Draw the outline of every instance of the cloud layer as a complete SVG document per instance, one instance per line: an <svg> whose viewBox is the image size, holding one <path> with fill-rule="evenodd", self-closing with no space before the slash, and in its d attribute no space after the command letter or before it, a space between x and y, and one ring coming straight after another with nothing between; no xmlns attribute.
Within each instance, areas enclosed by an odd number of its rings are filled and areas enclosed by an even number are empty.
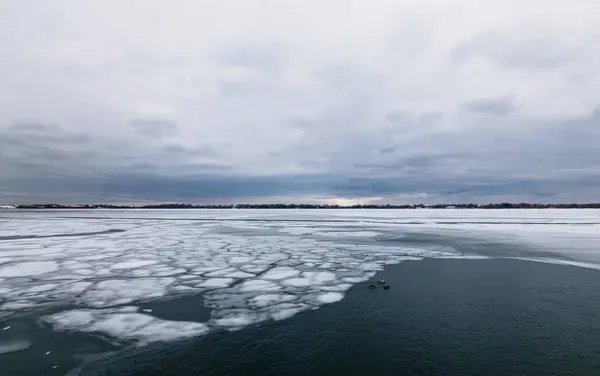
<svg viewBox="0 0 600 376"><path fill-rule="evenodd" d="M185 201L189 202L310 201L344 197L391 203L416 201L481 202L501 200L580 201L600 200L600 50L600 25L595 21L600 5L596 0L580 0L572 4L556 1L507 1L493 5L474 0L402 2L392 1L337 1L320 2L236 1L229 2L165 1L42 2L0 0L0 138L0 202Z"/></svg>

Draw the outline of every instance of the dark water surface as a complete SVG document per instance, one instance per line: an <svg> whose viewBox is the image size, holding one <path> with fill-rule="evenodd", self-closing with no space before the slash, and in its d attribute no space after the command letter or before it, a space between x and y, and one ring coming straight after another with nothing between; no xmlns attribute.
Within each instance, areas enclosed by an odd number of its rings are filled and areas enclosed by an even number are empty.
<svg viewBox="0 0 600 376"><path fill-rule="evenodd" d="M388 267L375 278L385 278L392 288L369 290L366 284L355 285L343 300L280 322L269 322L234 332L217 332L204 337L175 344L128 350L108 359L86 365L83 375L362 375L600 375L600 272L581 268L504 259L484 260L452 260L428 259Z"/></svg>

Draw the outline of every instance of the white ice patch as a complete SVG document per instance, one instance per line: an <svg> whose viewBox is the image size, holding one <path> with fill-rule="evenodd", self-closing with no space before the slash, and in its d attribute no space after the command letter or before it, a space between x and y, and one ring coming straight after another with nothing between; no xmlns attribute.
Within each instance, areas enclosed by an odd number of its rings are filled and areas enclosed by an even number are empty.
<svg viewBox="0 0 600 376"><path fill-rule="evenodd" d="M234 257L230 257L228 261L229 261L229 263L233 265L238 264L242 264L247 263L255 259L253 258L255 257L247 256L236 256Z"/></svg>
<svg viewBox="0 0 600 376"><path fill-rule="evenodd" d="M129 310L75 310L63 312L44 317L44 321L50 323L56 330L73 330L92 333L101 333L120 340L133 340L144 343L160 341L171 341L206 334L209 330L205 324L191 322L162 320L151 316L135 312L136 306Z"/></svg>
<svg viewBox="0 0 600 376"><path fill-rule="evenodd" d="M73 273L80 275L87 276L95 274L95 273L93 269L75 269L77 270L73 270Z"/></svg>
<svg viewBox="0 0 600 376"><path fill-rule="evenodd" d="M148 277L152 275L152 271L145 269L137 269L131 271L131 275L132 275L136 277Z"/></svg>
<svg viewBox="0 0 600 376"><path fill-rule="evenodd" d="M28 289L27 290L28 293L37 293L50 291L54 289L58 286L58 284L52 283L50 284L46 284L34 286Z"/></svg>
<svg viewBox="0 0 600 376"><path fill-rule="evenodd" d="M93 307L103 307L127 304L133 301L138 300L157 298L166 295L166 287L177 280L173 278L140 278L138 279L122 279L102 281L98 283L81 297L82 301Z"/></svg>
<svg viewBox="0 0 600 376"><path fill-rule="evenodd" d="M365 281L369 279L369 277L365 277L367 276L363 277L345 277L341 279L342 281L347 282L353 284L360 283Z"/></svg>
<svg viewBox="0 0 600 376"><path fill-rule="evenodd" d="M256 296L249 300L250 306L259 308L266 307L285 302L295 301L297 298L296 296L287 294L264 294Z"/></svg>
<svg viewBox="0 0 600 376"><path fill-rule="evenodd" d="M243 270L241 271L257 274L255 273L260 273L267 269L267 266L259 265L244 265L240 267L240 270Z"/></svg>
<svg viewBox="0 0 600 376"><path fill-rule="evenodd" d="M307 278L292 278L285 280L281 283L285 286L290 287L296 287L300 288L305 287L309 287L312 285L311 281Z"/></svg>
<svg viewBox="0 0 600 376"><path fill-rule="evenodd" d="M225 276L229 274L234 273L238 271L236 268L230 268L232 267L214 271L206 274L207 277L220 277Z"/></svg>
<svg viewBox="0 0 600 376"><path fill-rule="evenodd" d="M242 279L252 277L254 277L254 274L239 271L231 273L224 275L229 278Z"/></svg>
<svg viewBox="0 0 600 376"><path fill-rule="evenodd" d="M325 293L318 296L318 301L324 304L328 304L336 302L342 300L344 296L344 294L337 292L327 292L329 293Z"/></svg>
<svg viewBox="0 0 600 376"><path fill-rule="evenodd" d="M336 280L336 275L331 272L319 271L321 272L306 272L302 273L302 277L295 278L291 278L283 281L282 284L286 286L297 287L304 287L317 286L323 284L330 283Z"/></svg>
<svg viewBox="0 0 600 376"><path fill-rule="evenodd" d="M277 311L271 314L272 319L276 320L277 321L287 319L302 311L306 310L306 308L304 307L297 307L293 308L285 308Z"/></svg>
<svg viewBox="0 0 600 376"><path fill-rule="evenodd" d="M52 261L40 261L38 262L34 261L32 262L22 262L0 267L0 277L15 277L36 276L54 272L58 270L58 266L56 262Z"/></svg>
<svg viewBox="0 0 600 376"><path fill-rule="evenodd" d="M328 232L324 231L317 231L312 234L327 237L345 237L349 238L356 237L368 237L368 238L380 235L380 233L371 231L354 231L350 232L340 231L332 231Z"/></svg>
<svg viewBox="0 0 600 376"><path fill-rule="evenodd" d="M379 263L371 262L365 262L367 263L363 263L359 266L361 270L366 271L379 271L383 270L383 266Z"/></svg>
<svg viewBox="0 0 600 376"><path fill-rule="evenodd" d="M249 314L243 314L243 313L235 316L231 316L215 320L215 324L219 326L232 327L243 327L252 324L257 321Z"/></svg>
<svg viewBox="0 0 600 376"><path fill-rule="evenodd" d="M154 265L158 263L158 261L154 260L130 260L132 261L127 261L118 263L111 266L112 269L133 269L142 268L146 266Z"/></svg>
<svg viewBox="0 0 600 376"><path fill-rule="evenodd" d="M36 307L36 303L32 301L24 300L16 300L18 301L14 301L3 303L0 307L0 311L18 311L31 308Z"/></svg>
<svg viewBox="0 0 600 376"><path fill-rule="evenodd" d="M161 268L152 268L151 273L153 276L160 277L164 277L173 276L185 273L187 269L181 268L177 268L163 267Z"/></svg>
<svg viewBox="0 0 600 376"><path fill-rule="evenodd" d="M288 267L277 267L279 268L274 268L270 270L261 276L261 279L270 280L281 280L297 276L300 272L299 270Z"/></svg>
<svg viewBox="0 0 600 376"><path fill-rule="evenodd" d="M246 281L239 285L239 290L242 292L252 292L259 291L257 292L277 291L282 289L282 286L276 284L272 282L258 279L259 280L252 280Z"/></svg>
<svg viewBox="0 0 600 376"><path fill-rule="evenodd" d="M281 232L288 233L294 235L306 235L311 234L315 232L315 228L293 226L295 227L289 226L291 227L286 227L279 230Z"/></svg>
<svg viewBox="0 0 600 376"><path fill-rule="evenodd" d="M223 288L229 286L235 280L232 278L212 278L198 285L198 286L202 287L213 288Z"/></svg>

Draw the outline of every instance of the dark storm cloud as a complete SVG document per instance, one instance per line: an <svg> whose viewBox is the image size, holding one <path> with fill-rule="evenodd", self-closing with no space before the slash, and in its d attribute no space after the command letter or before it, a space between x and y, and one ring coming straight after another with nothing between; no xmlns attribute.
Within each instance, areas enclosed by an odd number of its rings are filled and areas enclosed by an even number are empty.
<svg viewBox="0 0 600 376"><path fill-rule="evenodd" d="M82 161L94 156L94 152L88 149L90 140L88 136L84 134L63 132L58 125L31 121L25 122L15 122L4 129L0 128L0 168L4 179L9 179L14 176L24 176L30 174L44 174L46 168L56 174L62 175L71 172L75 166L81 166Z"/></svg>
<svg viewBox="0 0 600 376"><path fill-rule="evenodd" d="M130 176L131 181L146 184L139 176L161 176L165 179L173 178L173 167L176 166L176 173L191 174L226 171L229 167L222 163L217 164L201 160L207 157L213 157L217 155L212 148L207 145L192 147L175 144L164 144L160 146L123 142L119 143L94 140L86 135L64 131L59 125L49 126L42 122L19 122L0 129L0 169L2 176L0 187L6 197L21 197L23 192L27 192L25 201L40 199L45 201L53 198L71 200L88 200L96 194L100 197L133 198L132 192L126 193L124 189L110 190L112 176ZM133 187L130 183L122 187Z"/></svg>
<svg viewBox="0 0 600 376"><path fill-rule="evenodd" d="M157 200L208 201L215 199L233 200L237 197L257 197L287 195L329 195L347 197L372 197L425 191L430 195L453 195L466 199L480 196L501 195L508 196L526 192L534 199L553 196L562 190L576 190L597 186L600 182L600 167L595 140L600 136L597 125L600 120L600 112L596 111L588 117L570 121L545 124L549 133L534 135L531 139L514 140L510 149L485 150L491 145L482 145L482 149L473 148L460 152L448 150L436 153L403 156L390 162L356 164L354 172L345 174L326 173L322 174L262 176L247 176L228 172L221 166L206 166L187 176L158 173L157 165L127 165L120 168L118 173L107 171L80 179L74 170L72 176L52 175L56 167L49 165L38 171L40 176L30 174L19 181L25 187L38 187L59 197L62 193L75 192L98 197L119 197L123 199ZM186 154L196 152L175 148L167 148L165 156L178 152ZM558 142L558 137L570 137L569 142ZM580 171L571 171L571 166L586 167ZM502 157L505 152L519 155ZM73 168L84 168L79 164L73 164ZM467 173L457 167L468 167ZM68 163L69 158L62 158L63 163ZM457 142L454 146L461 147Z"/></svg>
<svg viewBox="0 0 600 376"><path fill-rule="evenodd" d="M29 127L26 132L13 126L0 133L3 173L11 178L0 181L0 189L20 198L18 191L27 190L30 198L65 199L96 197L112 200L188 201L235 200L240 197L295 196L375 197L425 192L432 197L448 196L467 201L486 196L517 196L525 192L534 200L552 197L563 191L590 190L600 183L600 160L596 141L600 138L600 111L596 110L588 116L561 121L547 121L537 125L544 132L516 133L499 133L500 126L478 127L466 137L464 133L448 132L427 133L420 135L412 142L394 146L383 146L395 137L392 133L385 135L357 131L344 133L343 143L332 144L335 148L320 147L319 143L287 151L296 162L315 165L315 148L329 156L336 169L326 167L322 172L307 174L252 175L233 170L225 163L195 161L197 158L214 157L217 162L221 156L208 146L187 147L179 144L164 144L147 148L128 144L103 149L102 144L91 144L88 137L61 131L57 125L50 132L44 125ZM344 172L338 172L344 161L354 161ZM320 128L318 123L310 131L318 132ZM363 155L360 162L355 155ZM412 120L422 118L417 114ZM470 137L477 137L475 144Z"/></svg>

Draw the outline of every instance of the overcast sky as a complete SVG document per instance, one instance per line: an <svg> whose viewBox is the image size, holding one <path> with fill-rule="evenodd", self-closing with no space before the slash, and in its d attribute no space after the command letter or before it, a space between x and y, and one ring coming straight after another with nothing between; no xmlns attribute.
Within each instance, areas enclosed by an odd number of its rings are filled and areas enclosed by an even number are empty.
<svg viewBox="0 0 600 376"><path fill-rule="evenodd" d="M422 202L559 201L600 201L600 0L413 0L228 1L176 0L104 0L100 1L0 0L0 203L59 202L135 202L158 201L215 202L330 202L346 198L382 203Z"/></svg>

